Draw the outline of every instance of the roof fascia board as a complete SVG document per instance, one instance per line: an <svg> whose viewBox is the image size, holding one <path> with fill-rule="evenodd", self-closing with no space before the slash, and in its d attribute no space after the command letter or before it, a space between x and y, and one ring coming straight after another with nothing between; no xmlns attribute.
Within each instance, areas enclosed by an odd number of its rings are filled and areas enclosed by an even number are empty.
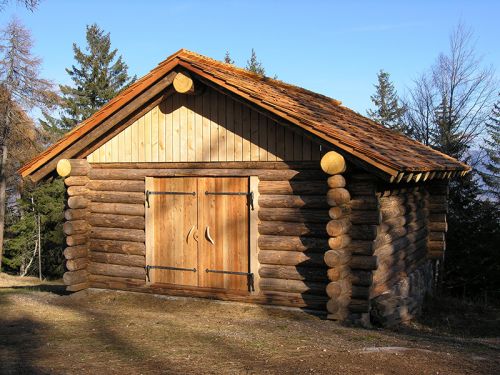
<svg viewBox="0 0 500 375"><path fill-rule="evenodd" d="M26 177L63 152L69 147L78 142L80 136L85 135L105 122L119 114L123 108L129 105L142 95L151 90L151 88L167 83L166 87L171 84L175 73L170 72L178 64L178 59L173 59L169 63L162 67L164 71L160 76L141 90L134 93L132 92L137 88L133 85L125 90L130 90L130 96L125 102L109 113L103 114L102 111L116 103L113 99L94 115L82 123L64 136L53 145L19 169L19 173L24 177Z"/></svg>
<svg viewBox="0 0 500 375"><path fill-rule="evenodd" d="M97 139L103 136L119 123L125 121L129 120L137 114L144 105L159 96L163 96L164 92L172 83L176 73L169 68L169 73L153 85L149 87L133 100L130 101L103 121L95 125L81 136L73 140L70 145L60 150L54 151L38 162L36 166L32 166L29 170L23 171L22 177L30 175L33 181L38 181L50 173L54 169L59 159L66 158L82 157L86 156L82 152Z"/></svg>

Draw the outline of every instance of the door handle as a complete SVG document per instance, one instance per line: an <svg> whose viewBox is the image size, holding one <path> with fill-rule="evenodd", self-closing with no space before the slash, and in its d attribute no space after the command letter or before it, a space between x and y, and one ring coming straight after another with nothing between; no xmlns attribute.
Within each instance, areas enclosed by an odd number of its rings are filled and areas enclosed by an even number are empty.
<svg viewBox="0 0 500 375"><path fill-rule="evenodd" d="M189 239L195 228L195 225L193 225L190 229L187 235L186 239L186 243L189 244ZM193 237L194 239L194 234Z"/></svg>
<svg viewBox="0 0 500 375"><path fill-rule="evenodd" d="M215 245L215 243L210 234L209 226L206 227L205 235L208 241L214 245Z"/></svg>

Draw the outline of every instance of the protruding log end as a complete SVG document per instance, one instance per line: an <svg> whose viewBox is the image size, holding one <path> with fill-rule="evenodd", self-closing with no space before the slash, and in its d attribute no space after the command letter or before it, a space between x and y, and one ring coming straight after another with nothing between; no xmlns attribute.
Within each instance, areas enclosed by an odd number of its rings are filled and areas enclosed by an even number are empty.
<svg viewBox="0 0 500 375"><path fill-rule="evenodd" d="M351 256L348 252L341 250L329 250L325 252L324 257L324 261L326 265L332 268L335 267L343 266L344 265L348 265L351 260Z"/></svg>
<svg viewBox="0 0 500 375"><path fill-rule="evenodd" d="M66 288L67 291L71 292L75 292L89 288L89 283L87 282L83 282L81 283L80 283L72 285L68 285Z"/></svg>
<svg viewBox="0 0 500 375"><path fill-rule="evenodd" d="M338 281L333 281L328 284L327 283L326 291L327 295L331 298L334 299L338 298L343 294L349 295L351 291L351 285L350 280L346 279L342 279Z"/></svg>
<svg viewBox="0 0 500 375"><path fill-rule="evenodd" d="M65 177L69 176L71 172L71 164L69 160L67 159L62 159L58 161L56 171L57 169L57 172L60 176Z"/></svg>
<svg viewBox="0 0 500 375"><path fill-rule="evenodd" d="M346 186L346 182L344 177L341 175L337 175L339 174L331 176L330 176L327 181L328 186L331 188L342 188Z"/></svg>
<svg viewBox="0 0 500 375"><path fill-rule="evenodd" d="M330 237L328 240L328 244L331 250L338 250L343 249L349 245L351 241L351 239L348 235L344 234L338 236Z"/></svg>
<svg viewBox="0 0 500 375"><path fill-rule="evenodd" d="M89 164L86 159L60 159L57 164L56 170L59 175L63 177L74 176L83 176L87 175L89 168Z"/></svg>
<svg viewBox="0 0 500 375"><path fill-rule="evenodd" d="M180 72L178 73L177 73L173 81L173 86L176 91L177 92L183 94L193 94L195 90L195 86L193 81L192 78L186 73Z"/></svg>
<svg viewBox="0 0 500 375"><path fill-rule="evenodd" d="M333 207L342 205L348 203L350 200L350 194L348 190L344 188L332 188L334 189L330 189L327 193L327 204Z"/></svg>
<svg viewBox="0 0 500 375"><path fill-rule="evenodd" d="M331 175L339 174L345 172L346 168L346 164L343 156L336 152L330 151L325 154L322 158L320 162L321 167L324 172Z"/></svg>
<svg viewBox="0 0 500 375"><path fill-rule="evenodd" d="M351 222L350 222L349 218L344 218L342 219L332 220L327 223L326 230L329 236L334 237L342 236L348 232L351 226Z"/></svg>
<svg viewBox="0 0 500 375"><path fill-rule="evenodd" d="M346 294L344 294L336 298L330 299L327 303L327 311L331 314L340 314L344 315L346 312L350 302L350 296ZM343 320L346 316L341 319L337 318L336 320Z"/></svg>

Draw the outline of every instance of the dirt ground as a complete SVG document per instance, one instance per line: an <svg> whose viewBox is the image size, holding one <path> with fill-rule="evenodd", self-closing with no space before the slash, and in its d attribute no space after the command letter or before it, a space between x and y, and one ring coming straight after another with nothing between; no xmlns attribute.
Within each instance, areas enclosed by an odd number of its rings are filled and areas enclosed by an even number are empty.
<svg viewBox="0 0 500 375"><path fill-rule="evenodd" d="M443 328L419 322L397 330L370 330L345 327L303 311L196 299L159 297L132 293L91 290L68 295L61 284L40 283L35 279L14 277L0 274L0 374L220 374L489 374L500 373L500 346L498 314L484 317L484 323L474 328L457 327L453 324L463 325L463 320L447 321Z"/></svg>

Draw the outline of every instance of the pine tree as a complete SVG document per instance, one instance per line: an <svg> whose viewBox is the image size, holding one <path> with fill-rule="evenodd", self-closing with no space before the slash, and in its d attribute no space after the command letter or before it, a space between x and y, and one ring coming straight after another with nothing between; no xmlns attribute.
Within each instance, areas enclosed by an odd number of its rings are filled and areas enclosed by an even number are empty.
<svg viewBox="0 0 500 375"><path fill-rule="evenodd" d="M224 62L228 64L234 65L234 61L231 57L229 53L230 52L226 50L224 58Z"/></svg>
<svg viewBox="0 0 500 375"><path fill-rule="evenodd" d="M446 236L446 250L444 274L444 288L447 292L461 297L476 298L484 291L496 291L500 282L500 263L498 259L498 244L500 240L500 207L489 200L480 199L481 190L476 172L472 171L463 177L450 180L449 192L449 211L447 215L448 229Z"/></svg>
<svg viewBox="0 0 500 375"><path fill-rule="evenodd" d="M368 110L367 113L370 118L388 128L396 130L406 134L407 129L404 124L403 117L406 111L405 106L401 104L393 84L390 80L390 74L382 70L381 69L377 75L378 80L378 84L374 85L376 89L376 93L370 97L375 106L375 110Z"/></svg>
<svg viewBox="0 0 500 375"><path fill-rule="evenodd" d="M482 148L485 152L487 158L483 164L484 169L481 173L482 178L487 187L487 192L491 194L495 198L496 202L500 202L500 100L498 100L493 109L489 120L486 125L487 133L489 138L485 139Z"/></svg>
<svg viewBox="0 0 500 375"><path fill-rule="evenodd" d="M255 50L252 48L251 52L251 56L249 60L247 60L246 70L247 68L247 70L262 76L265 75L265 70L261 62L258 61Z"/></svg>
<svg viewBox="0 0 500 375"><path fill-rule="evenodd" d="M42 268L44 277L61 277L64 271L63 266L63 252L65 245L65 239L62 227L64 221L65 191L64 182L60 177L35 184L25 181L25 185L18 203L19 208L15 211L10 211L7 220L4 263L11 271L31 274L38 273L38 262L29 261L38 258L37 252L38 228L38 218L40 218ZM26 269L30 264L31 268Z"/></svg>
<svg viewBox="0 0 500 375"><path fill-rule="evenodd" d="M121 55L117 57L117 49L111 49L110 33L105 33L97 24L92 24L86 28L86 38L87 44L85 51L73 43L74 57L77 64L66 70L73 82L73 86L62 85L60 88L63 95L61 126L64 130L68 130L89 117L131 83L135 81L136 77L130 78L128 74L128 67L124 62Z"/></svg>

